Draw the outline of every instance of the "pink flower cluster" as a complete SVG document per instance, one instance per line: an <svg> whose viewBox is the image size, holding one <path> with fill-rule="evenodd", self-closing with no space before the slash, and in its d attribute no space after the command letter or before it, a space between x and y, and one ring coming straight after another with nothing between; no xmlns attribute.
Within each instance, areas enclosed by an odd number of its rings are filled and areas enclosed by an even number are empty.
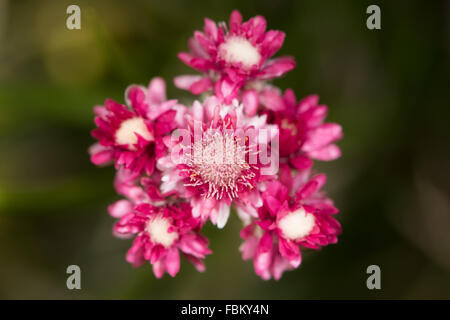
<svg viewBox="0 0 450 320"><path fill-rule="evenodd" d="M125 92L125 105L107 98L103 106L94 107L96 129L91 134L99 141L90 148L91 161L98 166L114 162L116 170L115 189L123 198L109 206L109 214L118 220L113 228L116 237L135 238L125 260L137 267L147 261L152 265L155 276L161 278L165 272L174 277L180 269L180 255L200 271L205 271L204 258L211 253L208 240L201 232L203 226L209 222L224 229L231 212L236 212L243 224L241 252L244 260L253 259L255 273L264 279L279 279L285 271L300 267L303 250L316 250L336 241L342 229L334 216L339 211L321 189L327 180L325 174L313 174L313 160L330 161L340 157L340 149L334 143L343 136L339 124L324 122L328 107L320 104L318 96L312 95L298 101L291 88L283 92L268 81L279 77L296 67L293 57L273 57L283 44L286 35L282 31L266 30L266 21L261 15L244 22L238 10L230 15L229 25L205 19L204 31L196 31L189 41L190 52L179 53L180 60L200 73L178 76L173 80L176 86L200 97L189 107L167 99L165 83L161 78L153 78L148 87L132 85Z"/></svg>

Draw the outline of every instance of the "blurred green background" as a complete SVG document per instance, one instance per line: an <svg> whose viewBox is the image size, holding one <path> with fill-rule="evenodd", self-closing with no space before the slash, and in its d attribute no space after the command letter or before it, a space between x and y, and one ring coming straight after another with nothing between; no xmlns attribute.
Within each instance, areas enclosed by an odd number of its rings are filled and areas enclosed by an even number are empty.
<svg viewBox="0 0 450 320"><path fill-rule="evenodd" d="M9 1L0 1L0 298L115 299L209 299L220 298L273 299L356 298L369 299L450 298L449 117L450 3L443 1L272 1L192 1L188 0L152 1ZM338 244L327 247L321 252L306 253L300 269L285 274L280 281L264 282L254 275L252 263L242 261L238 252L240 223L235 215L224 230L206 227L214 254L206 259L207 271L200 275L185 261L177 278L155 279L149 265L134 270L123 258L132 241L113 238L111 231L114 221L106 212L107 205L118 199L113 189L113 167L97 168L89 162L87 148L95 141L89 136L93 125L92 107L109 97L122 102L125 88L132 83L147 84L151 77L158 75L168 80L168 97L188 101L193 97L173 86L172 79L175 75L193 72L176 58L177 52L187 49L187 38L203 26L204 16L219 21L228 20L231 10L240 9L246 19L260 13L267 18L269 28L284 30L288 36L279 54L295 56L298 66L284 78L274 82L283 88L292 87L299 97L316 92L330 109L328 120L342 123L345 137L339 144L344 152L342 158L331 163L318 163L316 168L330 175L326 189L341 211L338 217L345 229ZM79 31L66 29L66 8L70 3L81 6L82 25ZM71 291L66 288L66 267L72 264L81 266L82 289ZM372 264L381 266L381 290L366 289L366 267ZM371 3L381 6L381 30L368 30L366 9Z"/></svg>

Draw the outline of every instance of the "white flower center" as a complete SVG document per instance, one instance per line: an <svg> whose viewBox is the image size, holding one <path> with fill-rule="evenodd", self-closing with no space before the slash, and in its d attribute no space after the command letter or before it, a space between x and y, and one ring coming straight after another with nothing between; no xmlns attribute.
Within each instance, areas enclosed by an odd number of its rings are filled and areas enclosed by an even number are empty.
<svg viewBox="0 0 450 320"><path fill-rule="evenodd" d="M120 145L125 145L131 150L135 150L135 145L138 141L136 134L138 134L145 139L149 141L153 141L153 137L144 122L144 119L139 117L135 117L123 121L118 129L115 134L116 143Z"/></svg>
<svg viewBox="0 0 450 320"><path fill-rule="evenodd" d="M246 160L246 155L248 152L246 145L235 137L234 132L228 130L224 131L211 129L204 133L202 138L195 139L192 148L192 154L188 155L187 164L191 168L190 181L188 185L192 186L207 185L209 190L205 196L207 198L215 197L219 200L225 195L232 199L237 197L238 186L253 187L249 181L256 175L250 171L251 167Z"/></svg>
<svg viewBox="0 0 450 320"><path fill-rule="evenodd" d="M175 231L169 232L168 230L171 225L168 219L164 218L160 216L156 216L148 221L147 225L145 230L150 236L152 242L160 244L167 248L171 246L178 238L179 234Z"/></svg>
<svg viewBox="0 0 450 320"><path fill-rule="evenodd" d="M282 232L285 237L291 240L299 240L309 235L315 225L315 219L314 215L306 212L303 207L297 210L288 214L278 222L278 226Z"/></svg>
<svg viewBox="0 0 450 320"><path fill-rule="evenodd" d="M240 37L234 36L236 37L230 37L227 41L220 45L218 52L220 57L228 63L230 64L237 63L242 63L242 67L247 70L251 69L251 67L258 64L261 60L261 56L257 48L252 45L246 38Z"/></svg>

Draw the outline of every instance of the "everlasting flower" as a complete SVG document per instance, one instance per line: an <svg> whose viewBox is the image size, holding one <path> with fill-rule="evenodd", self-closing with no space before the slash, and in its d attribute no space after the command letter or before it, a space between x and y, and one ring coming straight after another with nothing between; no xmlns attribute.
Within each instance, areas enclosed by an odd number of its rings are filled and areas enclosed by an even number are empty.
<svg viewBox="0 0 450 320"><path fill-rule="evenodd" d="M145 173L149 175L153 172L156 160L165 153L162 138L176 127L175 117L180 106L176 109L176 100L166 101L165 90L165 84L162 79L156 78L151 81L148 89L138 86L130 86L126 92L127 107L110 99L105 100L105 106L99 106L94 109L96 116L95 121L97 128L92 131L92 136L100 141L90 149L92 163L99 165L107 163L113 160L117 169L122 166L136 174Z"/></svg>
<svg viewBox="0 0 450 320"><path fill-rule="evenodd" d="M299 173L294 180L286 174L283 180L290 186L292 191L297 190L293 195L289 195L289 189L279 181L272 182L263 194L264 205L258 210L259 218L244 228L241 232L241 236L245 241L240 248L244 259L253 259L256 274L266 280L272 277L279 279L284 271L295 269L300 265L302 258L300 248L317 249L337 242L337 237L341 231L340 224L331 216L338 212L332 201L319 191L325 182L326 176L322 174L315 176L304 183L305 173Z"/></svg>
<svg viewBox="0 0 450 320"><path fill-rule="evenodd" d="M196 31L189 42L190 52L177 55L184 63L203 73L203 76L183 76L175 78L175 83L178 87L189 90L194 94L199 94L215 87L215 95L228 104L234 99L238 97L239 89L245 85L275 78L281 76L295 67L295 63L292 57L282 57L275 59L269 60L282 46L285 36L284 32L273 30L266 31L266 21L264 17L257 16L243 23L241 14L234 10L230 17L229 30L225 23L217 24L209 19L205 19L204 32Z"/></svg>
<svg viewBox="0 0 450 320"><path fill-rule="evenodd" d="M149 204L141 204L133 208L124 206L123 211L130 210L122 215L120 221L115 225L114 230L116 234L132 236L137 235L132 246L125 257L127 261L137 267L148 261L152 264L154 273L157 278L161 278L165 272L169 273L172 277L178 273L180 266L180 253L190 262L193 264L198 271L202 272L206 269L203 260L206 255L212 253L208 248L208 240L198 232L201 226L200 221L192 217L190 204L184 203L180 203L176 205L168 205L161 207L153 206Z"/></svg>
<svg viewBox="0 0 450 320"><path fill-rule="evenodd" d="M257 130L267 129L269 136L270 128L265 123L265 117L246 118L243 114L242 105L222 105L214 96L209 98L202 104L195 102L192 108L192 113L187 119L188 126L186 130L187 134L182 141L169 147L178 151L172 153L158 161L158 166L163 172L161 190L165 193L175 192L181 196L190 199L193 207L193 216L205 219L210 218L212 222L222 228L228 219L231 202L235 200L241 213L247 213L256 215L256 207L262 204L259 193L260 183L273 178L275 173L262 175L261 170L267 167L260 162L260 151L269 146L258 140Z"/></svg>
<svg viewBox="0 0 450 320"><path fill-rule="evenodd" d="M277 90L270 89L260 94L261 103L266 109L263 113L268 115L268 122L278 126L280 134L280 148L279 150L281 159L289 162L294 168L302 170L312 166L312 159L328 161L338 158L341 154L339 147L332 143L342 138L342 131L341 126L335 123L323 123L327 113L327 105L318 105L319 97L316 95L311 95L297 102L294 92L289 88L282 97Z"/></svg>

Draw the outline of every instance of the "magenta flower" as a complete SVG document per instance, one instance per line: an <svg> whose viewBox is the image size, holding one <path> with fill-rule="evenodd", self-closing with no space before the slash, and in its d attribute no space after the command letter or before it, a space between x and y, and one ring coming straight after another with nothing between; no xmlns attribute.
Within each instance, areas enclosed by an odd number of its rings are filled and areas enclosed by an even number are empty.
<svg viewBox="0 0 450 320"><path fill-rule="evenodd" d="M289 162L292 167L300 170L308 168L312 166L312 159L328 161L338 158L341 154L340 148L333 143L342 138L342 131L341 126L335 123L323 123L327 113L327 105L318 105L319 97L316 95L311 95L297 102L294 92L290 89L286 90L284 96L281 96L278 90L268 89L260 93L260 103L266 108L263 113L268 115L268 122L278 126L280 134L280 158L286 162Z"/></svg>
<svg viewBox="0 0 450 320"><path fill-rule="evenodd" d="M161 207L153 206L149 204L143 204L133 207L124 202L115 204L114 211L121 211L121 216L120 221L116 223L114 230L116 234L125 235L136 235L132 246L128 252L125 259L135 267L142 265L146 260L152 264L154 273L157 278L161 278L165 272L169 273L172 277L178 273L180 266L180 252L187 260L193 264L198 271L202 272L206 269L203 260L206 255L212 253L208 248L208 240L203 236L198 233L201 226L200 221L192 217L190 204L184 203L180 203L176 205L168 205Z"/></svg>
<svg viewBox="0 0 450 320"><path fill-rule="evenodd" d="M337 237L341 231L340 224L331 216L338 212L332 201L319 191L325 182L326 178L324 174L317 175L306 182L303 181L306 174L300 173L294 180L288 175L284 180L292 187L291 191L296 190L293 196L289 194L289 189L279 181L272 182L268 187L267 191L263 193L263 200L264 204L259 210L259 218L244 228L241 232L241 237L246 241L240 248L244 259L254 259L254 266L256 274L266 280L272 277L279 279L284 271L297 268L302 260L300 248L317 249L337 242Z"/></svg>
<svg viewBox="0 0 450 320"><path fill-rule="evenodd" d="M261 170L267 166L260 163L259 150L267 146L257 141L257 130L270 129L265 122L265 117L258 117L248 118L244 116L242 105L231 105L227 106L220 103L216 97L212 96L205 100L203 105L198 102L194 102L191 114L185 115L187 123L185 141L180 141L170 146L170 149L180 150L180 153L171 153L158 161L158 166L163 172L161 189L165 195L176 193L182 197L189 198L193 207L193 217L201 217L204 222L208 218L221 229L225 225L229 216L231 202L235 202L240 213L256 216L256 208L262 204L259 190L262 182L275 178L274 174L270 175L262 175Z"/></svg>
<svg viewBox="0 0 450 320"><path fill-rule="evenodd" d="M177 112L175 100L166 101L165 92L165 83L161 78L156 78L151 81L148 89L138 86L130 86L125 93L128 107L109 99L105 100L105 105L94 108L96 116L95 121L97 128L92 131L92 136L100 141L90 149L92 163L99 165L104 164L114 160L116 168L123 167L137 174L144 172L148 175L153 173L156 160L163 155L166 150L161 138L171 132L176 126L175 120Z"/></svg>
<svg viewBox="0 0 450 320"><path fill-rule="evenodd" d="M175 78L175 84L182 89L188 89L194 94L199 94L214 88L216 96L228 104L238 96L239 89L246 84L250 86L254 82L267 80L279 77L295 67L294 59L290 57L282 57L275 59L269 60L282 46L285 36L284 32L273 30L266 31L266 21L264 17L257 16L243 23L242 16L239 11L235 10L231 14L228 28L225 23L217 24L209 19L205 19L204 32L196 31L189 41L190 53L181 52L178 56L184 63L203 73L203 76L183 76Z"/></svg>

